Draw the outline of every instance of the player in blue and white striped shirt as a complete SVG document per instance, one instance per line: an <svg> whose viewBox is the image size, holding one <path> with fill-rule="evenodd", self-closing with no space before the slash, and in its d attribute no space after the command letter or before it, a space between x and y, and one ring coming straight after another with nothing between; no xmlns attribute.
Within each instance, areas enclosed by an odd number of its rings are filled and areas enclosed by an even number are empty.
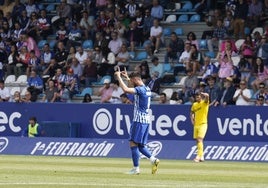
<svg viewBox="0 0 268 188"><path fill-rule="evenodd" d="M130 130L130 146L132 154L133 168L128 174L140 174L139 164L140 152L148 158L149 158L152 164L152 174L156 173L158 165L160 161L151 154L145 146L147 142L149 129L150 119L149 111L150 107L151 97L151 92L149 87L145 86L143 82L139 73L132 72L129 76L126 71L120 72L120 68L115 74L123 91L127 93L135 94L133 122L132 122ZM126 85L123 80L122 77L126 78L135 88L131 88Z"/></svg>

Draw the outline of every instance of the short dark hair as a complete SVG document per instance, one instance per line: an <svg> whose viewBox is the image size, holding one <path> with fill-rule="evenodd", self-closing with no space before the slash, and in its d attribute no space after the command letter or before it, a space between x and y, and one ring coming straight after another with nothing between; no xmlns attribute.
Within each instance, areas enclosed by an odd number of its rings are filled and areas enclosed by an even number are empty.
<svg viewBox="0 0 268 188"><path fill-rule="evenodd" d="M129 78L132 78L137 77L141 78L141 77L140 73L136 72L132 72L131 74L130 72Z"/></svg>
<svg viewBox="0 0 268 188"><path fill-rule="evenodd" d="M28 119L31 120L35 122L37 122L37 118L33 116Z"/></svg>

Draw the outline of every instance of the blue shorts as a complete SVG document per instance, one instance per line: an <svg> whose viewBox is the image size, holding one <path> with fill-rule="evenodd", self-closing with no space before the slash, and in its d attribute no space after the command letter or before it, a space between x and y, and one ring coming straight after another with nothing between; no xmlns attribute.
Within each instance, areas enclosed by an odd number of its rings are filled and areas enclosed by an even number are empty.
<svg viewBox="0 0 268 188"><path fill-rule="evenodd" d="M138 144L145 145L147 143L148 137L149 128L149 124L145 124L137 122L133 122L131 125L130 130L130 136L129 140L134 142Z"/></svg>

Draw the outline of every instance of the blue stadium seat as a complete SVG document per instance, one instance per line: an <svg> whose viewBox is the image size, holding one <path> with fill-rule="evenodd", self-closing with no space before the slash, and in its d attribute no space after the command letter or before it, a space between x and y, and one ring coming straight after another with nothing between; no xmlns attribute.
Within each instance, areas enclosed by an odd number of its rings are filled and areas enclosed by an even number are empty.
<svg viewBox="0 0 268 188"><path fill-rule="evenodd" d="M137 57L136 55L135 60L140 61L148 58L146 57L148 56L147 52L143 51L139 52L138 51Z"/></svg>
<svg viewBox="0 0 268 188"><path fill-rule="evenodd" d="M88 50L89 49L93 49L93 44L92 40L85 40L82 44L83 49Z"/></svg>
<svg viewBox="0 0 268 188"><path fill-rule="evenodd" d="M91 95L93 95L93 89L89 87L85 87L87 88L84 88L80 94L76 94L75 96L80 97L84 97L87 93Z"/></svg>
<svg viewBox="0 0 268 188"><path fill-rule="evenodd" d="M42 49L47 42L46 40L40 40L38 43L38 48L41 49Z"/></svg>
<svg viewBox="0 0 268 188"><path fill-rule="evenodd" d="M189 22L200 22L201 19L199 14L195 14L191 16Z"/></svg>
<svg viewBox="0 0 268 188"><path fill-rule="evenodd" d="M57 42L58 41L54 39L49 41L49 45L50 49L54 49L55 46Z"/></svg>
<svg viewBox="0 0 268 188"><path fill-rule="evenodd" d="M183 35L183 29L181 28L176 28L174 31L176 34L180 36Z"/></svg>
<svg viewBox="0 0 268 188"><path fill-rule="evenodd" d="M205 39L201 39L199 43L199 47L202 49L207 49L207 41Z"/></svg>
<svg viewBox="0 0 268 188"><path fill-rule="evenodd" d="M181 23L185 23L188 22L189 16L187 14L183 14L181 15L180 15L177 21L177 22Z"/></svg>
<svg viewBox="0 0 268 188"><path fill-rule="evenodd" d="M135 59L135 52L128 52L130 57L130 59L133 59L131 60Z"/></svg>
<svg viewBox="0 0 268 188"><path fill-rule="evenodd" d="M215 58L215 53L213 52L207 52L206 51L205 56L212 58Z"/></svg>
<svg viewBox="0 0 268 188"><path fill-rule="evenodd" d="M169 28L164 28L163 31L163 35L166 36L170 36L171 34L171 29Z"/></svg>
<svg viewBox="0 0 268 188"><path fill-rule="evenodd" d="M190 1L186 1L185 3L180 10L181 11L191 11L193 9L193 5Z"/></svg>
<svg viewBox="0 0 268 188"><path fill-rule="evenodd" d="M46 8L47 13L48 12L51 12L55 10L56 10L55 4L54 3L50 3Z"/></svg>

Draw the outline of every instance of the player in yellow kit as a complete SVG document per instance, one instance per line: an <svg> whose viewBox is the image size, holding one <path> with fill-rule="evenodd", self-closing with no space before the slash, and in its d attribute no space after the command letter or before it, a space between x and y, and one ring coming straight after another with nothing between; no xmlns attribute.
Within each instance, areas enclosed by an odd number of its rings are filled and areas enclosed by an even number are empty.
<svg viewBox="0 0 268 188"><path fill-rule="evenodd" d="M193 160L196 162L202 162L204 161L203 150L203 140L206 134L208 125L208 121L209 101L209 94L201 92L197 92L196 94L195 92L195 102L192 104L191 109L191 113L190 115L191 121L194 127L193 137L196 141L197 147L197 155L195 159Z"/></svg>

